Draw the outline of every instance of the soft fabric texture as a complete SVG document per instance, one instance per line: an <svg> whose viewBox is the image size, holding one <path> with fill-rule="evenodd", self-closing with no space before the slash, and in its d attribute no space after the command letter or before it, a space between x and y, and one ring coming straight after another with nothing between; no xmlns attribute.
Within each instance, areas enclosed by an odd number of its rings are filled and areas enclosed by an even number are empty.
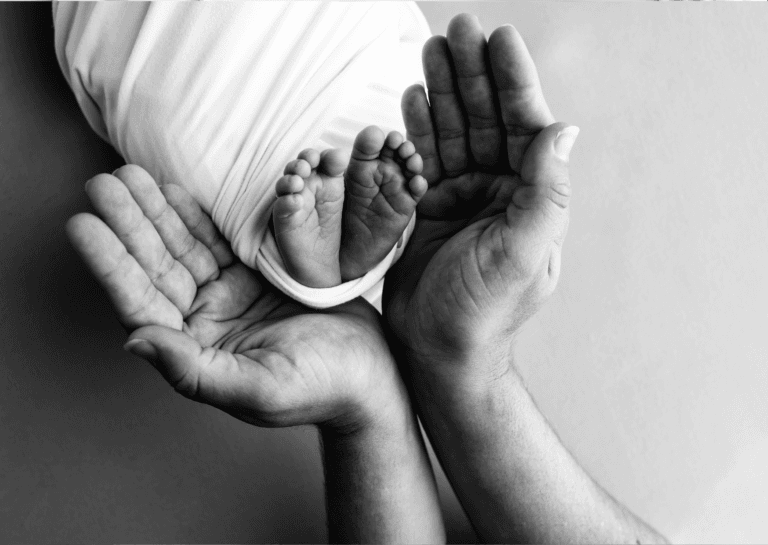
<svg viewBox="0 0 768 545"><path fill-rule="evenodd" d="M386 2L366 3L267 2L219 3L55 3L53 7L56 53L61 67L90 125L100 136L111 143L127 162L141 165L160 183L182 184L211 216L242 262L260 270L267 279L292 298L315 308L331 307L364 294L374 304L380 296L383 275L399 256L413 226L413 219L401 241L384 260L364 277L325 289L308 288L293 280L286 270L268 226L276 183L286 164L307 147L350 149L357 133L368 124L404 131L399 104L404 88L422 79L420 47L430 34L426 21L413 3Z"/></svg>

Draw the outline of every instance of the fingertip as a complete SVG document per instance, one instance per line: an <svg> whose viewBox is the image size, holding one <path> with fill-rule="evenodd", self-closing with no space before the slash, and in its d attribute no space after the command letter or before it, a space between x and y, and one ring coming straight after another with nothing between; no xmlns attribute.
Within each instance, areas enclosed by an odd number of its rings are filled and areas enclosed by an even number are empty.
<svg viewBox="0 0 768 545"><path fill-rule="evenodd" d="M441 54L448 51L447 44L447 37L440 35L433 35L425 41L422 52L424 60L430 56L436 54Z"/></svg>
<svg viewBox="0 0 768 545"><path fill-rule="evenodd" d="M154 365L158 357L157 349L149 342L140 338L134 338L126 342L123 349L139 357L148 361Z"/></svg>
<svg viewBox="0 0 768 545"><path fill-rule="evenodd" d="M408 86L403 93L401 100L401 103L411 102L415 97L426 96L425 84L423 81L419 81Z"/></svg>
<svg viewBox="0 0 768 545"><path fill-rule="evenodd" d="M456 15L450 20L448 25L448 29L447 33L451 33L452 30L458 30L464 27L471 26L479 26L479 19L476 15L464 12Z"/></svg>
<svg viewBox="0 0 768 545"><path fill-rule="evenodd" d="M125 176L150 176L148 172L140 166L133 164L127 164L120 167L113 171L112 176L116 177L122 180Z"/></svg>
<svg viewBox="0 0 768 545"><path fill-rule="evenodd" d="M79 249L83 240L85 239L85 235L92 231L93 222L96 218L90 214L86 213L78 213L68 219L65 223L64 229L68 239L75 247Z"/></svg>
<svg viewBox="0 0 768 545"><path fill-rule="evenodd" d="M401 109L403 116L406 121L415 115L421 114L424 109L428 107L428 101L425 86L419 82L408 87L404 92L401 99Z"/></svg>
<svg viewBox="0 0 768 545"><path fill-rule="evenodd" d="M579 127L575 126L566 126L558 131L554 141L554 150L556 155L562 160L567 162L569 159L570 153L575 143L580 131Z"/></svg>
<svg viewBox="0 0 768 545"><path fill-rule="evenodd" d="M109 184L115 183L116 181L121 183L119 179L114 176L110 174L105 173L101 173L96 175L91 178L85 183L84 188L89 197L96 191L102 187Z"/></svg>
<svg viewBox="0 0 768 545"><path fill-rule="evenodd" d="M523 156L520 174L528 189L513 196L513 201L520 208L526 208L535 198L534 191L540 191L561 208L566 208L568 204L570 183L568 155L578 133L576 128L565 123L554 123L544 128L533 140Z"/></svg>
<svg viewBox="0 0 768 545"><path fill-rule="evenodd" d="M485 42L485 38L483 30L478 17L467 13L463 13L454 17L450 22L446 33L446 37L452 53L463 48L468 45L472 46L476 46Z"/></svg>
<svg viewBox="0 0 768 545"><path fill-rule="evenodd" d="M522 38L514 25L508 23L498 27L493 31L491 33L488 39L489 47L492 43L497 46L500 42L505 42L521 40L522 42Z"/></svg>

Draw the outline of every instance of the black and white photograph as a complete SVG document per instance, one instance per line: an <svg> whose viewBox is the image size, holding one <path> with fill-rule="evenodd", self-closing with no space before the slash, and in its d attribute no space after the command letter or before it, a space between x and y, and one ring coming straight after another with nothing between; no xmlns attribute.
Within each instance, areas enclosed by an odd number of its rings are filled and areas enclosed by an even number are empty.
<svg viewBox="0 0 768 545"><path fill-rule="evenodd" d="M768 6L762 1L266 1L2 2L0 7L0 543L767 543L768 532Z"/></svg>

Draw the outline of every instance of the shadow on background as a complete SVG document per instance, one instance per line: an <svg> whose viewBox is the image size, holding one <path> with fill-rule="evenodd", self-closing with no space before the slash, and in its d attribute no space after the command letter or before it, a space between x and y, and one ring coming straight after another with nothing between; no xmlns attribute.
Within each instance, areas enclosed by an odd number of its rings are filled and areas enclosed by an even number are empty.
<svg viewBox="0 0 768 545"><path fill-rule="evenodd" d="M178 397L150 367L119 350L126 336L111 311L107 300L66 240L63 228L68 216L90 209L82 185L94 174L113 171L124 161L90 129L58 67L54 52L51 4L0 4L0 286L0 361L0 541L209 541L314 542L326 540L321 471L316 434L312 428L260 431L217 411Z"/></svg>

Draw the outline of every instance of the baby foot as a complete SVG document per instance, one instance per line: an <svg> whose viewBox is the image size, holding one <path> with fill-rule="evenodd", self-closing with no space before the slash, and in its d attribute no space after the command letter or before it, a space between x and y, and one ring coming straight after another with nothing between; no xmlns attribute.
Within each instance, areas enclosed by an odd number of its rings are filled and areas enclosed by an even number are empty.
<svg viewBox="0 0 768 545"><path fill-rule="evenodd" d="M299 153L298 159L290 162L276 185L277 199L273 207L272 217L276 242L287 269L294 279L307 286L319 288L337 286L341 281L339 262L339 253L344 192L343 173L347 157L339 150L328 150L322 153L309 149Z"/></svg>
<svg viewBox="0 0 768 545"><path fill-rule="evenodd" d="M345 174L345 193L340 258L341 277L343 281L360 277L369 271L387 255L398 241L409 222L418 202L426 192L428 187L426 180L420 175L423 167L422 159L411 142L405 140L401 134L393 131L386 136L378 127L370 126L359 133L355 141L350 161Z"/></svg>

